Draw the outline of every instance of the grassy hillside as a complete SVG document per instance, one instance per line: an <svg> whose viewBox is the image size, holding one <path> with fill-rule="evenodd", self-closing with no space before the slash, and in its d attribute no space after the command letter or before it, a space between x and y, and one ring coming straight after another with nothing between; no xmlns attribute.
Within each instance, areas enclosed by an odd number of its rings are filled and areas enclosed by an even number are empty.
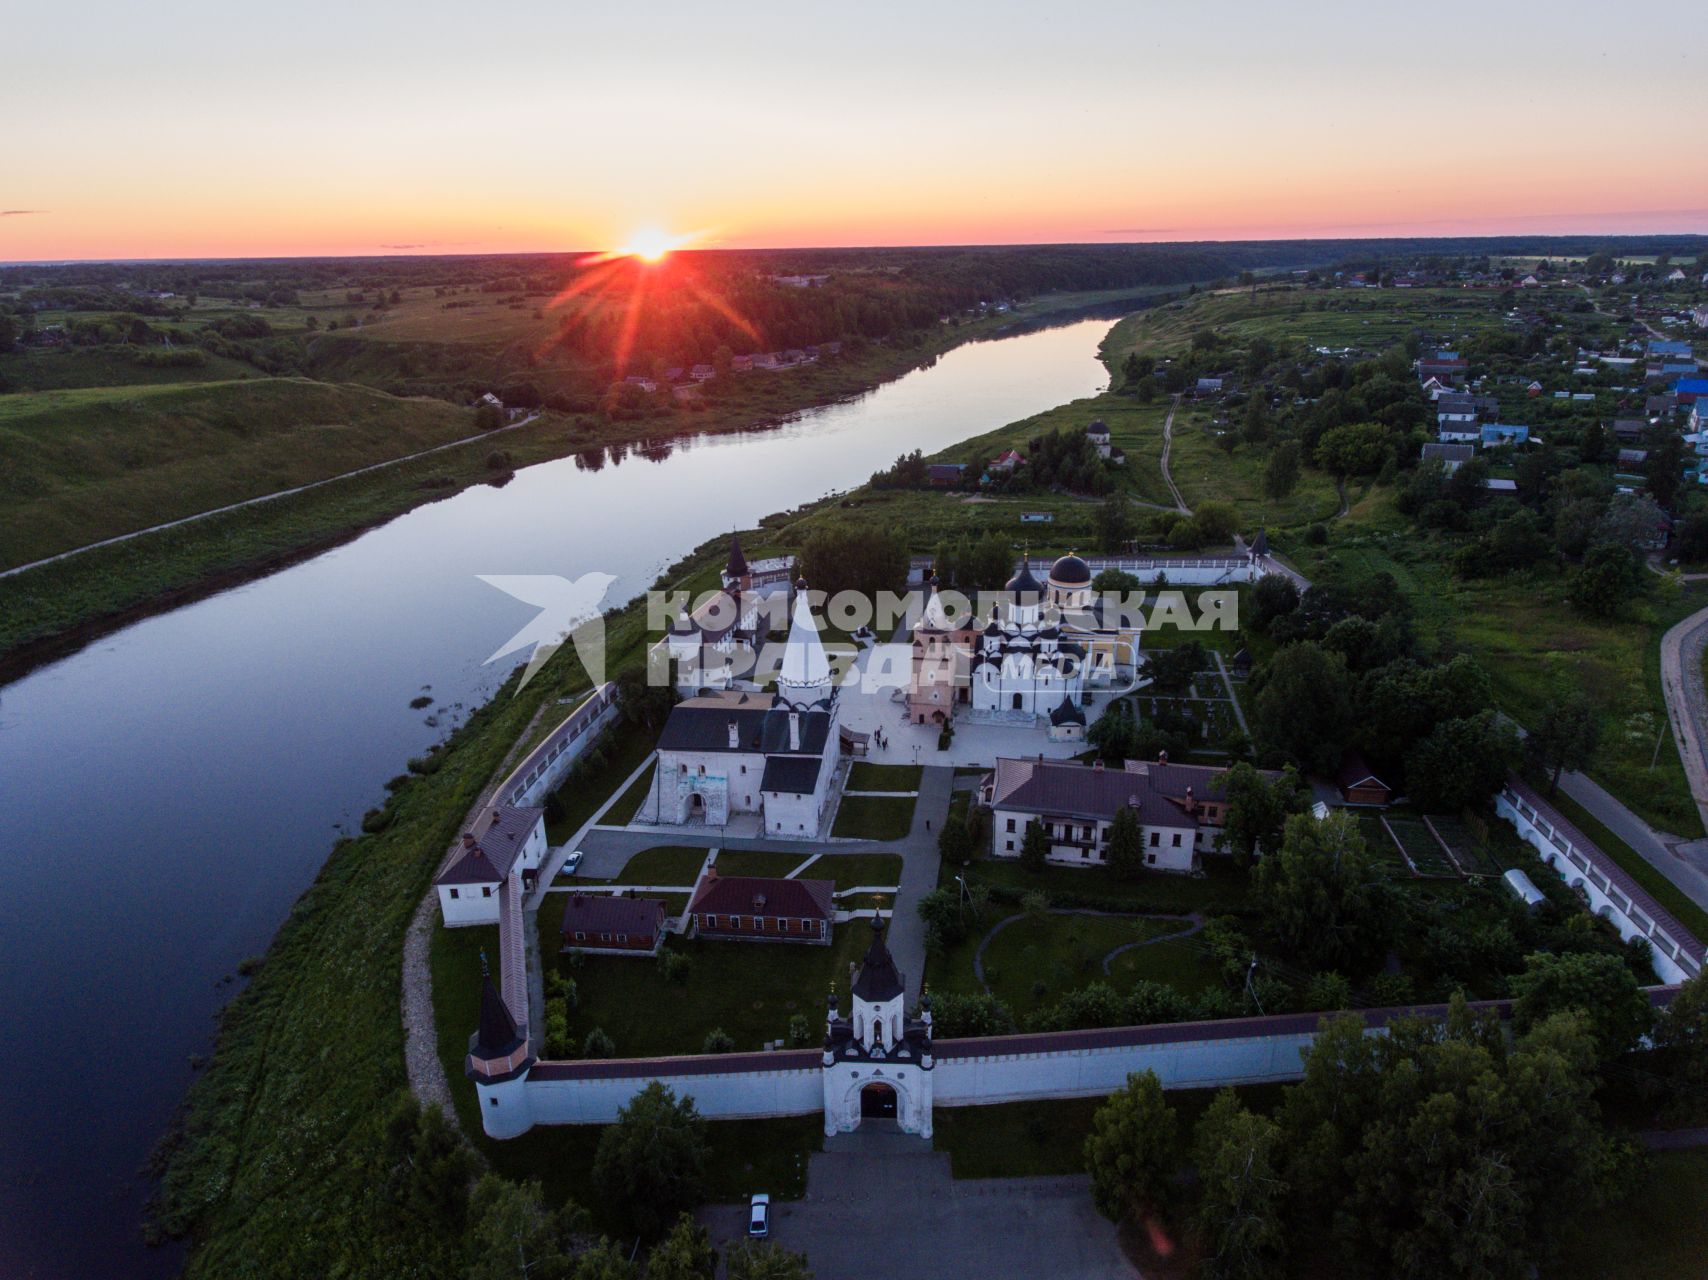
<svg viewBox="0 0 1708 1280"><path fill-rule="evenodd" d="M474 434L473 412L438 401L404 400L363 387L289 379L254 380L75 389L0 397L0 494L11 516L0 534L0 567L8 567L126 532L324 478Z"/></svg>

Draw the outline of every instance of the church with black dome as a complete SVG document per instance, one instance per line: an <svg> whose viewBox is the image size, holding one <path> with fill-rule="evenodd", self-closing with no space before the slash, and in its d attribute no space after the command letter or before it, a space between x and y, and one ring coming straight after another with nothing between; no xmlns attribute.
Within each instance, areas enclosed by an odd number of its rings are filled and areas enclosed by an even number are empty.
<svg viewBox="0 0 1708 1280"><path fill-rule="evenodd" d="M1131 676L1138 666L1142 620L1118 615L1093 598L1091 569L1083 558L1071 553L1054 561L1040 582L1027 556L1004 588L1005 599L982 625L972 616L957 624L950 621L938 597L935 578L927 584L928 600L913 634L915 672L909 696L909 718L917 723L946 722L961 708L995 718L1029 718L1049 728L1054 738L1083 736L1088 691Z"/></svg>

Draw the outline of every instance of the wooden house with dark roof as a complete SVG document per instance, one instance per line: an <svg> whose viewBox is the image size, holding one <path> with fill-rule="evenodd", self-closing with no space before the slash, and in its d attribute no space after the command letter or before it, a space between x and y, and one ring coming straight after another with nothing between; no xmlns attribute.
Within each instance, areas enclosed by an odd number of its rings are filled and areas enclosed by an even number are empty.
<svg viewBox="0 0 1708 1280"><path fill-rule="evenodd" d="M779 878L718 875L715 863L698 882L688 912L694 933L700 937L747 941L762 941L830 945L835 917L833 880Z"/></svg>
<svg viewBox="0 0 1708 1280"><path fill-rule="evenodd" d="M655 955L662 940L666 915L665 903L657 899L577 893L570 894L566 903L561 928L563 951L608 952L619 954Z"/></svg>

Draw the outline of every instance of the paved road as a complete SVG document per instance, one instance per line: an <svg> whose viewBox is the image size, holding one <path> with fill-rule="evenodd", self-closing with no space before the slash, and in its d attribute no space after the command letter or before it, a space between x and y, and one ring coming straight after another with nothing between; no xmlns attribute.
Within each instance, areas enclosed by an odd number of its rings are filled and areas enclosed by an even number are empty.
<svg viewBox="0 0 1708 1280"><path fill-rule="evenodd" d="M1708 840L1686 842L1656 830L1586 775L1568 772L1561 775L1560 789L1587 810L1660 872L1699 906L1708 911Z"/></svg>
<svg viewBox="0 0 1708 1280"><path fill-rule="evenodd" d="M508 425L399 457L355 469L316 481L237 502L98 541L29 563L0 571L0 578L10 577L40 566L67 559L100 547L118 544L156 532L309 491L335 482L382 469L471 443L492 438L527 425L540 416L536 413Z"/></svg>
<svg viewBox="0 0 1708 1280"><path fill-rule="evenodd" d="M948 1154L931 1152L928 1141L897 1134L857 1133L827 1139L827 1150L810 1158L806 1198L773 1204L773 1238L785 1249L804 1253L817 1280L914 1280L991 1280L995 1277L1047 1277L1051 1280L1129 1280L1137 1274L1120 1252L1115 1227L1093 1209L1088 1178L1081 1176L954 1181ZM742 1207L715 1206L699 1214L720 1247L738 1236L745 1222Z"/></svg>
<svg viewBox="0 0 1708 1280"><path fill-rule="evenodd" d="M1708 692L1704 689L1703 656L1708 640L1708 607L1675 624L1661 640L1661 674L1664 694L1675 740L1704 828L1708 830L1708 724Z"/></svg>
<svg viewBox="0 0 1708 1280"><path fill-rule="evenodd" d="M1175 500L1177 509L1187 515L1192 515L1191 509L1185 502L1171 475L1170 462L1173 423L1182 398L1180 394L1175 394L1163 427L1163 440L1160 461L1162 475Z"/></svg>

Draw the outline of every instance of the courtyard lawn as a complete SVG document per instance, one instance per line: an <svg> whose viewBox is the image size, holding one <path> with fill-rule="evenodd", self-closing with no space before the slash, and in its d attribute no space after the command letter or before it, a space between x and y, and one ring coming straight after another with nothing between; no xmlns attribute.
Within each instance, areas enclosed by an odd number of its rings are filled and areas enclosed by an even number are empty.
<svg viewBox="0 0 1708 1280"><path fill-rule="evenodd" d="M1108 982L1118 991L1129 991L1140 981L1150 981L1169 986L1189 997L1199 996L1222 985L1215 963L1197 935L1171 940L1164 940L1124 952L1112 961Z"/></svg>
<svg viewBox="0 0 1708 1280"><path fill-rule="evenodd" d="M999 929L986 945L983 962L986 981L993 994L1024 1024L1028 1015L1055 1004L1066 993L1108 979L1103 970L1103 959L1114 947L1155 938L1184 927L1186 923L1113 916L1049 914L1018 919ZM964 962L971 964L970 948Z"/></svg>
<svg viewBox="0 0 1708 1280"><path fill-rule="evenodd" d="M915 765L887 765L858 761L852 765L846 788L851 791L899 791L914 792L918 790L924 767Z"/></svg>
<svg viewBox="0 0 1708 1280"><path fill-rule="evenodd" d="M1050 865L1036 873L1027 871L1016 859L979 858L961 870L970 884L985 882L996 892L1016 895L1035 889L1046 893L1056 906L1085 906L1118 911L1132 911L1228 913L1248 908L1248 874L1227 858L1212 856L1204 858L1205 875L1196 876L1144 870L1134 882L1115 881L1103 868L1081 868ZM944 864L942 882L951 885L957 868Z"/></svg>
<svg viewBox="0 0 1708 1280"><path fill-rule="evenodd" d="M666 981L657 959L601 956L543 958L548 970L554 966L577 984L578 1008L570 1017L570 1033L579 1040L597 1026L612 1038L618 1057L637 1057L701 1053L707 1033L719 1027L733 1038L738 1051L757 1051L765 1042L787 1038L791 1016L804 1014L814 1037L821 1032L827 994L833 979L845 992L849 963L859 961L870 942L870 929L860 925L837 926L831 946L668 938L664 947L689 958L689 967L677 982Z"/></svg>
<svg viewBox="0 0 1708 1280"><path fill-rule="evenodd" d="M859 854L828 854L817 859L803 874L805 878L824 878L833 880L838 891L864 886L894 887L899 884L903 862L901 855L889 853L863 853Z"/></svg>
<svg viewBox="0 0 1708 1280"><path fill-rule="evenodd" d="M667 845L645 849L632 856L611 883L637 885L659 885L692 887L696 882L699 871L709 851L705 847Z"/></svg>
<svg viewBox="0 0 1708 1280"><path fill-rule="evenodd" d="M727 849L720 851L716 864L720 876L746 876L780 878L786 877L811 857L810 853L769 850Z"/></svg>
<svg viewBox="0 0 1708 1280"><path fill-rule="evenodd" d="M642 773L623 793L603 816L602 820L605 825L626 825L634 819L652 787L656 771L656 759Z"/></svg>
<svg viewBox="0 0 1708 1280"><path fill-rule="evenodd" d="M572 838L593 817L624 781L654 750L655 742L646 736L607 727L602 740L610 747L610 756L604 765L585 778L579 778L573 774L552 794L561 813L558 818L547 818L547 836L549 844L560 845ZM620 800L616 808L623 808Z"/></svg>
<svg viewBox="0 0 1708 1280"><path fill-rule="evenodd" d="M858 796L845 794L838 809L832 833L834 837L876 840L894 840L906 837L911 829L915 801L913 797Z"/></svg>

